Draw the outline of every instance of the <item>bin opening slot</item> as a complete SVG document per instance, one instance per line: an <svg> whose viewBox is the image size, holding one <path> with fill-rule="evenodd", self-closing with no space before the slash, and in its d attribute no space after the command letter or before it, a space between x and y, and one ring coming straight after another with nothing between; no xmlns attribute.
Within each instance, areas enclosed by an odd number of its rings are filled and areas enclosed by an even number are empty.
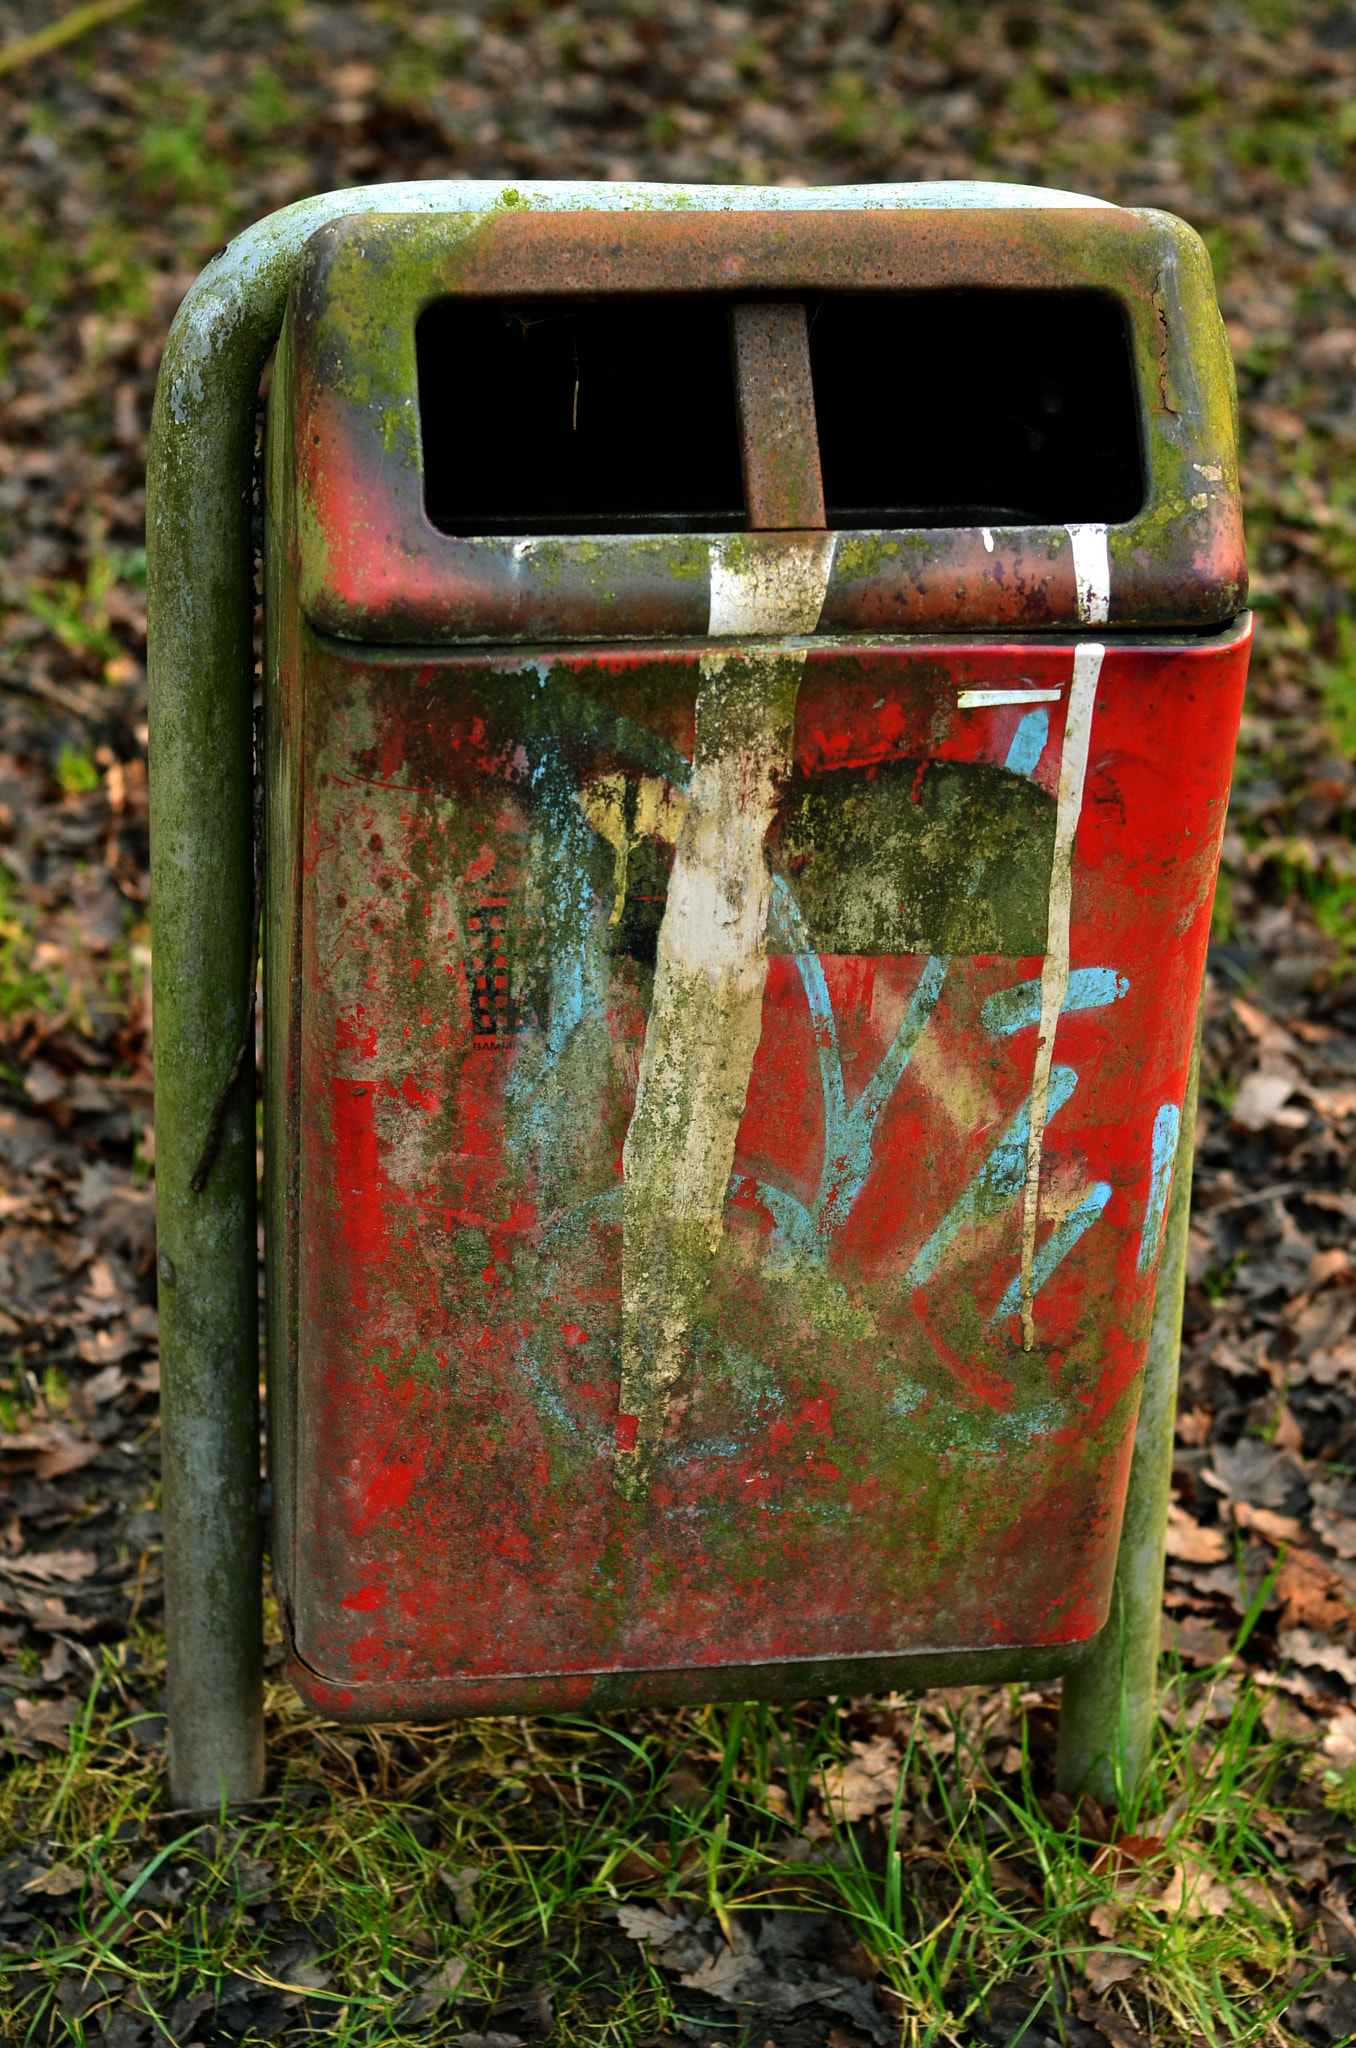
<svg viewBox="0 0 1356 2048"><path fill-rule="evenodd" d="M1114 299L1089 292L968 290L888 296L829 296L808 300L810 349L828 526L845 529L1120 522L1134 517L1144 502L1144 482L1136 389L1125 316Z"/></svg>
<svg viewBox="0 0 1356 2048"><path fill-rule="evenodd" d="M726 301L710 297L526 302L438 301L422 314L416 332L426 508L433 525L452 535L632 533L741 530L745 520Z"/></svg>
<svg viewBox="0 0 1356 2048"><path fill-rule="evenodd" d="M827 526L842 529L1114 523L1133 518L1145 499L1139 410L1125 314L1113 298L1093 293L985 289L889 295L804 295ZM746 515L728 297L707 296L511 302L444 299L422 313L416 332L426 511L437 529L460 536L722 532L765 523L757 505Z"/></svg>

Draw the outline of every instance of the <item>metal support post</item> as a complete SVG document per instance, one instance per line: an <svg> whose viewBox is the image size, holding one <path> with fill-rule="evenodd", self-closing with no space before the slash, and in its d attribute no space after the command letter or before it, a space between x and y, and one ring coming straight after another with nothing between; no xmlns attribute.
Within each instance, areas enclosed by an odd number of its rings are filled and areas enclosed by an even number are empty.
<svg viewBox="0 0 1356 2048"><path fill-rule="evenodd" d="M1058 1786L1073 1797L1085 1789L1102 1803L1124 1808L1133 1796L1147 1762L1158 1699L1158 1672L1166 1535L1172 1464L1199 1077L1200 1023L1182 1113L1108 1624L1090 1654L1063 1682L1057 1770Z"/></svg>

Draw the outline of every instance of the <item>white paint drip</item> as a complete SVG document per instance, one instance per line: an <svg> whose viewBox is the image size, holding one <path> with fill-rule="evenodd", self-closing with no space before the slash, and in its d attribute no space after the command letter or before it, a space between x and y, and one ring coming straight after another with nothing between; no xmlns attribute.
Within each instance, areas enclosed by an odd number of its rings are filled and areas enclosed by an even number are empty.
<svg viewBox="0 0 1356 2048"><path fill-rule="evenodd" d="M630 1498L644 1492L686 1358L691 1325L703 1299L723 1233L726 1193L761 1027L771 883L763 843L790 768L793 716L807 651L770 654L713 653L703 658L697 703L695 763L685 799L658 948L653 998L642 1052L635 1107L623 1147L622 1356L616 1469L618 1490Z"/></svg>
<svg viewBox="0 0 1356 2048"><path fill-rule="evenodd" d="M813 534L737 534L711 544L709 636L782 636L815 632L829 583L837 536L833 533Z"/></svg>
<svg viewBox="0 0 1356 2048"><path fill-rule="evenodd" d="M980 528L986 551L991 554L994 552L994 542L992 530L986 526Z"/></svg>
<svg viewBox="0 0 1356 2048"><path fill-rule="evenodd" d="M1106 647L1094 642L1076 646L1061 754L1054 845L1050 879L1046 951L1041 972L1040 1011L1034 1065L1023 1194L1020 1299L1024 1351L1034 1348L1034 1270L1043 1140L1047 1117L1056 1028L1068 991L1073 851L1083 798L1096 690Z"/></svg>
<svg viewBox="0 0 1356 2048"><path fill-rule="evenodd" d="M958 708L962 710L1060 701L1063 686L1046 689L976 689L960 691L958 698Z"/></svg>
<svg viewBox="0 0 1356 2048"><path fill-rule="evenodd" d="M1072 549L1079 623L1086 625L1107 623L1110 612L1110 572L1106 526L1101 524L1083 524L1066 526Z"/></svg>

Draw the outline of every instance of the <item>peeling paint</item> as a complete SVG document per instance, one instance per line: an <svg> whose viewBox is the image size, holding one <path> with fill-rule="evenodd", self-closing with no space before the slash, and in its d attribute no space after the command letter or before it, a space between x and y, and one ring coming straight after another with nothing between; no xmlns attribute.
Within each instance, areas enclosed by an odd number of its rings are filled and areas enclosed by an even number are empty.
<svg viewBox="0 0 1356 2048"><path fill-rule="evenodd" d="M606 202L612 218L602 238L580 223L592 192L518 193L523 204L504 209L498 187L469 187L443 220L401 218L398 187L385 219L322 220L296 262L289 325L297 394L292 460L299 492L295 563L304 612L321 631L376 644L785 633L789 631L1048 630L1108 621L1114 580L1117 625L1220 622L1235 614L1247 593L1228 353L1222 339L1204 250L1188 228L1163 216L1035 209L1007 217L983 204L947 216L884 188L854 205L848 188L830 203L790 194L765 209L749 196L616 187ZM945 289L964 282L1107 293L1121 304L1143 409L1146 498L1137 514L1116 526L941 527L841 534L820 589L821 556L790 578L774 552L755 562L762 535L450 536L428 520L419 445L414 319L420 306L458 291L488 297L742 290L763 304L813 291ZM1160 332L1152 293L1170 252L1183 285L1166 338ZM1166 347L1175 387L1196 393L1189 411L1168 417L1157 402L1160 345ZM1198 465L1220 471L1221 485L1200 509ZM185 312L182 350L187 365L195 315Z"/></svg>
<svg viewBox="0 0 1356 2048"><path fill-rule="evenodd" d="M297 1481L288 1553L301 1682L343 1681L352 1713L377 1701L573 1700L715 1685L714 1670L821 1654L839 1683L867 1652L1082 1641L1099 1624L1114 1546L1114 1510L1154 1281L1137 1271L1154 1113L1180 1086L1209 912L1202 901L1181 971L1156 934L1199 894L1228 780L1227 730L1243 656L1190 645L1108 652L1073 859L1070 953L1101 968L1071 968L1050 1091L1032 1291L1048 1358L1025 1364L1016 1317L999 1311L1020 1269L1020 1220L1064 710L1042 706L955 711L962 686L1068 683L1071 649L966 644L503 651L379 654L306 639L302 903ZM673 874L675 831L708 905L675 965L703 965L695 1005L664 961L690 881ZM710 962L721 860L756 897L753 931ZM483 1033L467 977L503 933L504 1028ZM1001 943L952 954L895 943L917 913ZM1049 715L1033 781L1008 765L1024 718ZM996 926L973 921L1002 874L1022 879ZM348 1595L390 1586L379 1643ZM744 753L757 786L735 820L727 761ZM659 1434L642 1474L642 1422L638 1372ZM674 1043L733 1044L738 1071ZM711 813L719 859L688 836ZM678 1121L664 1122L666 1034ZM1149 717L1168 765L1143 755Z"/></svg>
<svg viewBox="0 0 1356 2048"><path fill-rule="evenodd" d="M608 922L614 927L619 924L624 910L630 853L644 838L653 835L671 845L676 844L686 808L686 793L660 777L644 776L636 784L620 773L592 781L581 793L581 802L589 824L615 851L614 901Z"/></svg>

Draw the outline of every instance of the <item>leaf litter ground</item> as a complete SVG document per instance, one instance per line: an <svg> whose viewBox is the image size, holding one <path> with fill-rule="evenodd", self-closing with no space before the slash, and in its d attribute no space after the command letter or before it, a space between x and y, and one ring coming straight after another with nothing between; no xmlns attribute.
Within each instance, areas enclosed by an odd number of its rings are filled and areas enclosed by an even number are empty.
<svg viewBox="0 0 1356 2048"><path fill-rule="evenodd" d="M144 5L0 82L0 1195L0 1727L0 2013L9 2038L133 2048L164 2041L724 2042L794 2048L910 2043L1349 2042L1356 2030L1356 1049L1356 480L1356 11L1339 4L907 5L841 0L721 7L688 0L505 1L423 13L390 5ZM978 175L1059 184L1182 213L1209 241L1239 369L1258 638L1211 959L1157 1753L1140 1800L1112 1815L1054 1792L1057 1686L639 1715L340 1731L306 1713L269 1660L270 1785L259 1808L210 1820L165 1810L144 704L144 441L162 335L189 280L229 233L305 192L395 177L498 175L818 182ZM45 26L44 8L7 0L0 42Z"/></svg>

